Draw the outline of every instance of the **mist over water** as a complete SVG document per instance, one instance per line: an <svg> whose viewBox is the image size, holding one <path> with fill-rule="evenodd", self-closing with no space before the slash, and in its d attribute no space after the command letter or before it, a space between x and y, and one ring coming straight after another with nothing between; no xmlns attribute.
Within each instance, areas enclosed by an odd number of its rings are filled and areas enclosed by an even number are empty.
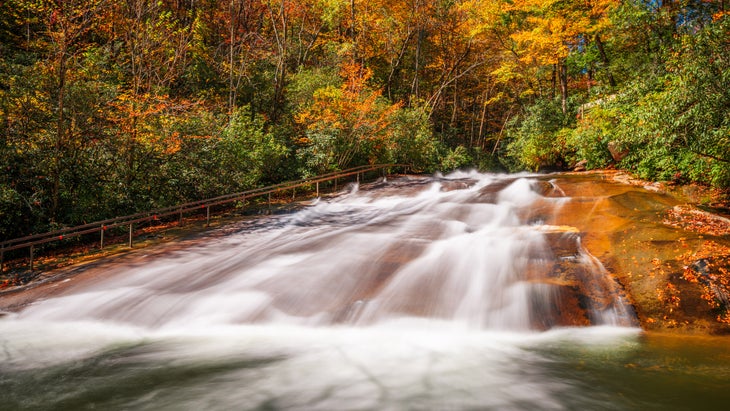
<svg viewBox="0 0 730 411"><path fill-rule="evenodd" d="M568 201L559 186L543 177L458 173L430 178L401 178L360 187L352 186L340 197L320 200L298 212L230 225L182 250L129 264L109 265L105 279L37 303L0 319L0 400L16 409L320 409L324 410L439 409L647 409L661 403L636 395L614 396L623 389L613 376L645 353L633 311L601 262L582 246L579 232L553 222L555 213ZM581 375L576 364L593 369L589 375Z"/></svg>

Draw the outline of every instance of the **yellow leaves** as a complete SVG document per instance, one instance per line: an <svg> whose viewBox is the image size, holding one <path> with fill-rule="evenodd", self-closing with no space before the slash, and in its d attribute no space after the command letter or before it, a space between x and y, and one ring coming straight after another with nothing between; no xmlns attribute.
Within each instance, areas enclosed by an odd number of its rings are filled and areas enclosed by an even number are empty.
<svg viewBox="0 0 730 411"><path fill-rule="evenodd" d="M488 99L484 104L486 106L497 103L501 101L507 96L504 92L500 91L495 95Z"/></svg>
<svg viewBox="0 0 730 411"><path fill-rule="evenodd" d="M495 77L497 83L508 83L517 78L520 78L522 75L518 74L519 66L515 60L511 59L502 60L502 64L496 69L491 72L491 75Z"/></svg>
<svg viewBox="0 0 730 411"><path fill-rule="evenodd" d="M594 34L606 28L610 23L607 12L618 4L618 0L600 0L596 1L574 0L565 1L549 0L515 0L511 5L505 8L509 12L520 17L520 22L509 37L516 43L521 63L541 66L555 64L566 57L575 46L585 37L590 37Z"/></svg>
<svg viewBox="0 0 730 411"><path fill-rule="evenodd" d="M524 63L528 64L547 65L555 64L561 59L567 57L569 50L564 40L561 36L552 34L549 29L542 27L537 27L531 31L526 31L518 32L512 35L513 40L525 50L520 59Z"/></svg>
<svg viewBox="0 0 730 411"><path fill-rule="evenodd" d="M343 90L332 86L327 86L317 89L313 94L313 101L311 105L303 111L296 114L294 119L297 123L306 125L308 129L316 129L322 127L323 124L328 124L328 127L335 128L341 128L342 126L338 119L340 111L342 111L345 100L343 97Z"/></svg>
<svg viewBox="0 0 730 411"><path fill-rule="evenodd" d="M475 32L477 31L497 24L501 14L504 12L504 7L505 3L501 1L489 0L468 0L458 5L459 9L467 11L470 18L469 22Z"/></svg>
<svg viewBox="0 0 730 411"><path fill-rule="evenodd" d="M317 89L313 94L313 98L316 100L337 100L342 98L342 90L338 88L331 86L327 86L322 88Z"/></svg>

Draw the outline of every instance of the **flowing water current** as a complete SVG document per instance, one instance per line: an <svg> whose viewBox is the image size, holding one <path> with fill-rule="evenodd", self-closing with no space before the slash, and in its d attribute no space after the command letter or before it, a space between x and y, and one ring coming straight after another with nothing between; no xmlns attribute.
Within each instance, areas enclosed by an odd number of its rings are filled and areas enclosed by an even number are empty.
<svg viewBox="0 0 730 411"><path fill-rule="evenodd" d="M687 342L642 333L625 295L602 264L581 245L581 234L553 217L571 200L550 177L460 173L429 178L403 178L357 187L333 199L322 199L296 212L230 225L158 257L103 265L104 277L70 288L0 318L0 409L114 410L564 410L726 409L730 396L730 349L709 339Z"/></svg>

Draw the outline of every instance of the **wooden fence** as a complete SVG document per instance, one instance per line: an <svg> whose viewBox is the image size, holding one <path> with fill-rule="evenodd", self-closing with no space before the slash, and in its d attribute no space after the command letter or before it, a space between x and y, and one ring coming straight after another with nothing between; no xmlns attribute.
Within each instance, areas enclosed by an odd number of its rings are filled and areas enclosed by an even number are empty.
<svg viewBox="0 0 730 411"><path fill-rule="evenodd" d="M320 195L319 183L324 182L335 181L335 188L338 179L355 176L358 182L365 173L381 170L385 173L393 169L405 169L409 166L401 164L379 164L358 167L299 180L286 182L274 185L187 203L178 205L95 222L45 233L7 240L0 243L0 275L3 271L5 253L10 251L29 248L29 267L32 272L34 268L35 247L46 243L57 242L88 234L99 233L100 239L100 248L104 247L104 236L106 231L113 228L128 226L128 244L131 249L133 245L135 224L152 221L173 215L178 215L181 223L185 213L204 210L206 214L206 227L210 224L211 207L267 195L284 191L289 190L294 190L298 187L315 185L316 197Z"/></svg>

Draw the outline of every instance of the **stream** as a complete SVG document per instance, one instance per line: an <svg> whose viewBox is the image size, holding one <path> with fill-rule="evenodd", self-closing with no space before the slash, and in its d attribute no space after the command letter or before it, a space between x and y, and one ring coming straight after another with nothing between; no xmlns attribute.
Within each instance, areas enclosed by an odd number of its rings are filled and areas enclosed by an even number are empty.
<svg viewBox="0 0 730 411"><path fill-rule="evenodd" d="M604 250L585 228L589 217L609 225L609 218L587 214L602 197L586 190L596 182L544 175L504 175L459 172L445 176L401 177L360 186L352 185L339 196L321 199L293 213L246 220L220 228L161 255L101 263L89 269L97 273L95 281L77 282L70 276L57 290L21 309L0 316L0 409L12 410L667 410L725 410L730 402L730 344L721 337L682 337L641 331L634 308L622 285L602 262Z"/></svg>

